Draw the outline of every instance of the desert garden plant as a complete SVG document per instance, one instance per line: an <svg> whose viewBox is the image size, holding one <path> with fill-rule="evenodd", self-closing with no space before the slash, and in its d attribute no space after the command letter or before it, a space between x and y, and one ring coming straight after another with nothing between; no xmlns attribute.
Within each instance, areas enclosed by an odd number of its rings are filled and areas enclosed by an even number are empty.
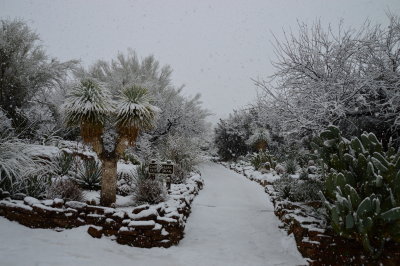
<svg viewBox="0 0 400 266"><path fill-rule="evenodd" d="M66 200L79 201L83 201L84 197L83 193L79 186L71 179L67 178L64 178L60 177L62 178L57 178L53 180L50 186L47 190L47 198L51 199L58 198Z"/></svg>
<svg viewBox="0 0 400 266"><path fill-rule="evenodd" d="M55 160L56 172L58 176L62 176L69 175L72 169L76 162L74 157L72 154L64 152L61 152L56 158Z"/></svg>
<svg viewBox="0 0 400 266"><path fill-rule="evenodd" d="M24 193L33 196L38 196L42 194L49 182L49 177L54 171L54 164L50 161L35 157L29 156L32 152L33 146L23 142L14 136L10 135L1 135L0 140L0 189L10 192L11 194L20 193Z"/></svg>
<svg viewBox="0 0 400 266"><path fill-rule="evenodd" d="M83 163L79 169L77 174L75 178L75 180L83 189L96 190L100 188L101 177L102 173L101 165L98 161L94 160L84 160Z"/></svg>
<svg viewBox="0 0 400 266"><path fill-rule="evenodd" d="M276 162L272 155L267 151L261 151L259 152L254 154L251 159L251 163L255 168L257 170L263 167L264 167L268 170L270 169L274 169L276 166Z"/></svg>
<svg viewBox="0 0 400 266"><path fill-rule="evenodd" d="M200 162L199 148L196 140L181 136L177 135L171 135L166 138L165 143L161 147L160 152L160 156L163 161L170 160L175 164L174 174L172 178L172 183L183 183L190 172L194 171L194 166Z"/></svg>
<svg viewBox="0 0 400 266"><path fill-rule="evenodd" d="M122 172L118 172L117 185L117 194L120 195L125 196L129 195L133 193L134 185L135 175L134 171L124 172L126 171L120 171Z"/></svg>
<svg viewBox="0 0 400 266"><path fill-rule="evenodd" d="M251 134L246 142L247 145L254 147L256 151L266 151L266 150L271 139L270 134L268 130L264 128L255 128L252 134Z"/></svg>
<svg viewBox="0 0 400 266"><path fill-rule="evenodd" d="M132 146L135 142L140 130L148 129L152 127L158 109L150 103L151 101L147 89L136 86L130 86L125 88L121 88L118 95L112 98L107 89L93 79L84 79L77 85L73 89L67 98L65 105L67 126L79 126L83 141L92 146L102 163L101 194L101 204L104 206L109 206L115 203L116 197L117 171L117 160L122 157L127 147Z"/></svg>
<svg viewBox="0 0 400 266"><path fill-rule="evenodd" d="M378 257L382 252L385 242L390 241L400 242L400 152L391 147L385 150L382 144L373 133L364 133L359 137L355 137L350 140L343 138L338 128L331 126L320 135L316 142L319 148L320 155L326 166L326 172L325 191L320 193L328 212L332 227L339 235L359 241L373 257Z"/></svg>
<svg viewBox="0 0 400 266"><path fill-rule="evenodd" d="M318 179L312 179L302 180L294 178L287 174L286 174L281 178L276 180L273 184L274 189L277 193L278 197L283 200L289 200L293 202L303 202L318 201L320 200L319 196L319 192L323 189L323 182Z"/></svg>
<svg viewBox="0 0 400 266"><path fill-rule="evenodd" d="M287 173L290 174L295 174L298 168L298 165L296 160L291 158L289 159L287 159L285 163L285 168Z"/></svg>
<svg viewBox="0 0 400 266"><path fill-rule="evenodd" d="M134 200L136 205L139 205L147 203L150 204L156 204L161 202L166 199L166 192L164 187L161 181L156 179L149 178L147 174L146 167L145 165L141 165L137 170L136 174L134 178Z"/></svg>

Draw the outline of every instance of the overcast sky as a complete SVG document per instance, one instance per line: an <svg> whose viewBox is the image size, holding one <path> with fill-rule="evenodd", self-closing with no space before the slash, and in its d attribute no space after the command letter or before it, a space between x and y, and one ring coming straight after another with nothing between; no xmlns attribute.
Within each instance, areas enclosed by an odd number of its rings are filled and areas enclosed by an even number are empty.
<svg viewBox="0 0 400 266"><path fill-rule="evenodd" d="M265 77L274 73L270 62L274 59L271 43L272 37L271 31L279 37L283 29L296 29L297 20L311 23L319 18L324 24L337 25L342 18L345 25L358 27L367 17L374 22L387 24L385 12L389 11L400 15L400 0L377 0L373 1L361 0L246 0L241 1L227 0L223 1L211 0L175 0L107 1L92 0L58 1L54 0L42 1L0 0L0 18L23 18L39 34L49 54L62 60L79 59L86 67L99 59L109 60L115 57L118 51L126 52L128 48L133 48L141 58L152 54L163 64L168 64L174 69L173 82L177 85L185 84L184 94L189 96L201 93L205 107L216 114L210 120L214 122L232 111L249 103L256 97L256 90L250 78Z"/></svg>

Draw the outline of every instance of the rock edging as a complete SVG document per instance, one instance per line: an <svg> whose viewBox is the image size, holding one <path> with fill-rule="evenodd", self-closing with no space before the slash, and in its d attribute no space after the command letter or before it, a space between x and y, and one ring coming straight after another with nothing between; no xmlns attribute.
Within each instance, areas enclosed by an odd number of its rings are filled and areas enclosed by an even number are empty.
<svg viewBox="0 0 400 266"><path fill-rule="evenodd" d="M69 201L65 202L61 199L49 200L40 200L30 197L25 197L24 200L16 200L6 199L0 201L0 215L8 219L32 228L72 228L84 225L89 225L88 232L92 237L99 238L103 236L113 236L118 243L139 247L147 248L156 247L168 247L178 244L184 235L184 230L186 221L191 211L191 204L194 198L203 187L204 182L200 175L197 174L189 178L185 184L172 185L169 195L169 200L156 205L143 205L136 207L132 210L128 211L121 209L107 208L74 201Z"/></svg>

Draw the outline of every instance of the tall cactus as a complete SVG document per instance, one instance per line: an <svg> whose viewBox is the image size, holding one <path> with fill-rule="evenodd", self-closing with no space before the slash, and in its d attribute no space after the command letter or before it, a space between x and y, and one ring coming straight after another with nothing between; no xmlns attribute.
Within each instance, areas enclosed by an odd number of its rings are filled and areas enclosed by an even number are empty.
<svg viewBox="0 0 400 266"><path fill-rule="evenodd" d="M327 169L325 176L325 192L319 192L330 217L332 227L339 235L360 241L368 252L375 257L381 254L385 241L390 240L400 242L400 153L391 147L386 151L373 133L363 133L360 138L354 137L351 141L342 137L338 128L330 126L315 141L319 150L320 155Z"/></svg>

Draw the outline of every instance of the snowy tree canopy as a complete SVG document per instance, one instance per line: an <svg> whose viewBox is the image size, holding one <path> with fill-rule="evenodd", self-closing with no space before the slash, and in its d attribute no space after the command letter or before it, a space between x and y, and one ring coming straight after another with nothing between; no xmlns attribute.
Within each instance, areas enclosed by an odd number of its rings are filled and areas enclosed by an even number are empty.
<svg viewBox="0 0 400 266"><path fill-rule="evenodd" d="M331 29L324 30L319 22L311 26L300 22L298 34L286 33L284 41L276 41L276 59L274 63L276 70L275 74L268 80L257 80L255 84L265 92L265 96L256 104L261 111L261 116L268 117L281 126L287 133L305 135L313 134L330 124L336 124L344 130L345 135L356 135L361 133L365 130L373 132L386 143L392 138L399 144L400 138L399 132L400 96L400 18L389 14L390 22L389 27L375 26L368 22L359 30L345 29L341 24L337 33Z"/></svg>
<svg viewBox="0 0 400 266"><path fill-rule="evenodd" d="M27 113L22 110L32 104L32 100L37 103L47 104L43 98L44 95L58 86L61 86L67 74L75 65L76 61L69 61L61 63L56 59L48 57L40 43L39 36L29 28L25 22L18 20L0 20L0 107L4 110L8 117L12 119L13 125L19 129L24 127L28 124L27 119Z"/></svg>

